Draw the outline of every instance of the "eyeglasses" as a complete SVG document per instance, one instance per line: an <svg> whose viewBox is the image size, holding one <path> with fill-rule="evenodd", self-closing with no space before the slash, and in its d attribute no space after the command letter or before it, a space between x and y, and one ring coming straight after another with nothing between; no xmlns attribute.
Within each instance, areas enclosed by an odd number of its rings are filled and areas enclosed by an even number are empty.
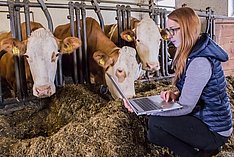
<svg viewBox="0 0 234 157"><path fill-rule="evenodd" d="M169 28L163 29L160 31L161 35L164 40L168 40L170 36L174 36L176 33L180 28L181 27L176 27L178 28Z"/></svg>
<svg viewBox="0 0 234 157"><path fill-rule="evenodd" d="M179 27L175 28L169 28L171 29L166 28L166 29L170 34L170 35L174 36L176 32L181 28Z"/></svg>

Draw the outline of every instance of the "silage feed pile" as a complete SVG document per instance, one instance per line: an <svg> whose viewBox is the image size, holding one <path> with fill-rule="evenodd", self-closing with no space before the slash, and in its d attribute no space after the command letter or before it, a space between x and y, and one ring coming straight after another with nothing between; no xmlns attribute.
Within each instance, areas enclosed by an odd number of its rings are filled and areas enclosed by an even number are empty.
<svg viewBox="0 0 234 157"><path fill-rule="evenodd" d="M25 157L23 156L44 157L56 156L63 157L139 157L173 157L174 155L168 149L156 146L148 143L145 137L146 129L147 117L142 116L137 117L134 113L130 113L126 110L119 99L115 101L106 96L100 96L98 93L98 87L83 85L67 85L63 88L58 90L56 94L50 98L28 103L22 106L18 110L0 111L0 156ZM160 94L160 90L173 89L169 82L151 81L152 82L136 83L136 90L137 96ZM216 156L225 157L234 156L233 144L234 140L232 136L227 145L224 146L221 153ZM234 83L234 79L228 76L228 90L233 104L234 94L233 87Z"/></svg>

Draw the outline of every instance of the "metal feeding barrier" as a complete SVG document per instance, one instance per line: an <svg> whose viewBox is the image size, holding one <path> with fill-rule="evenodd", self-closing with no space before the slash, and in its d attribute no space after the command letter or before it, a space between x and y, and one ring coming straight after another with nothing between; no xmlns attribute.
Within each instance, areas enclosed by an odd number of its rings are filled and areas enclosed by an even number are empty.
<svg viewBox="0 0 234 157"><path fill-rule="evenodd" d="M166 17L169 12L166 8L166 6L158 6L151 0L150 0L148 4L113 1L100 1L94 0L86 1L82 0L78 1L70 1L66 4L62 3L46 3L42 0L37 0L37 3L26 0L8 0L6 1L0 1L0 6L8 8L8 17L10 24L10 29L13 37L22 40L21 18L23 14L25 18L27 36L30 36L30 20L31 22L30 13L32 8L41 8L45 16L48 23L48 29L53 32L53 20L49 11L48 8L61 9L67 9L69 15L66 17L70 20L71 28L71 35L82 39L82 46L77 51L73 53L73 70L74 76L73 83L76 84L90 83L89 63L88 59L89 55L87 51L86 16L86 12L91 10L95 12L99 20L99 24L104 32L105 21L103 17L102 11L113 11L117 14L115 18L118 28L118 33L130 28L130 19L133 13L141 13L148 14L160 28L165 28ZM22 102L28 101L32 99L36 99L35 97L29 94L26 80L25 71L24 58L19 56L14 56L15 65L16 89L15 98L9 99L4 98L2 88L2 81L0 77L0 108L4 107L6 104ZM168 53L168 41L161 41L160 58L160 70L147 80L154 80L168 78L174 75L170 73L169 64L170 59ZM207 28L206 32L210 33L213 38L214 34L214 18L213 11L209 8L207 11L202 11L201 17L206 17L207 21ZM59 58L55 83L57 87L63 87L64 78L63 77L61 57ZM127 43L120 38L120 35L118 35L119 46L127 45ZM83 31L79 31L75 32L75 28L82 28ZM111 4L108 6L102 4Z"/></svg>

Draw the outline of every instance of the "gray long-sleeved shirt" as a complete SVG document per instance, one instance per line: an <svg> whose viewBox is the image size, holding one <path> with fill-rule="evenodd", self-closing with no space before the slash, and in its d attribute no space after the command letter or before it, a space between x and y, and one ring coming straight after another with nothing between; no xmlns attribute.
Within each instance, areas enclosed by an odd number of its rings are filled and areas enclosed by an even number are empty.
<svg viewBox="0 0 234 157"><path fill-rule="evenodd" d="M191 63L190 63L186 72L186 76L185 80L181 94L179 98L179 102L183 107L183 108L176 110L169 111L158 113L153 114L153 115L166 116L176 116L185 115L189 113L193 110L196 105L205 86L209 80L211 76L212 72L212 68L210 63L207 58L203 57L199 57L194 59L193 59ZM230 135L232 131L232 127L231 129L227 131L221 132L218 134L225 136L230 136Z"/></svg>
<svg viewBox="0 0 234 157"><path fill-rule="evenodd" d="M167 116L176 116L185 115L191 112L197 103L204 88L210 78L212 73L211 69L211 65L207 58L202 57L198 57L193 60L189 65L186 73L186 77L184 85L179 98L179 103L184 106L183 107L183 108L176 110L169 111L165 112L157 113L154 115Z"/></svg>

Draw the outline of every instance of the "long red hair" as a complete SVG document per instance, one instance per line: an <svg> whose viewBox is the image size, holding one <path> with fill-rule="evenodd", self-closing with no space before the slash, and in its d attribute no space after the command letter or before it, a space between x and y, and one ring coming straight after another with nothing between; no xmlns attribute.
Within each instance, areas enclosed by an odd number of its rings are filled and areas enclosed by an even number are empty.
<svg viewBox="0 0 234 157"><path fill-rule="evenodd" d="M188 7L181 7L183 8L179 8L171 12L168 16L169 19L174 21L178 23L180 27L181 35L181 44L177 49L173 63L173 66L175 70L175 74L174 83L178 80L184 71L186 66L186 62L191 50L199 37L201 30L201 24L200 19L194 10Z"/></svg>

